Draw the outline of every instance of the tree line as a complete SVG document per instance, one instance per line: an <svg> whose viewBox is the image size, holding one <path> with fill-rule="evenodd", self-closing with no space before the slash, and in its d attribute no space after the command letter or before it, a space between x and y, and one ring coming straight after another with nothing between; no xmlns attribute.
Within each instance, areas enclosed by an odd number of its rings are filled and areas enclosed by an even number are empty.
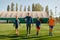
<svg viewBox="0 0 60 40"><path fill-rule="evenodd" d="M41 4L38 3L37 4L35 4L34 3L32 4L32 9L31 9L31 6L30 5L28 5L28 8L26 7L26 5L24 7L23 11L26 11L27 10L27 11L31 11L32 10L32 11L46 11L47 14L49 15L49 9L48 9L48 5L45 7L45 10L44 10L44 7ZM17 3L15 4L12 1L11 6L9 5L7 6L7 11L22 11L22 5L20 5L20 8L18 9L18 4ZM14 8L14 6L16 7ZM16 6L15 6L16 5Z"/></svg>

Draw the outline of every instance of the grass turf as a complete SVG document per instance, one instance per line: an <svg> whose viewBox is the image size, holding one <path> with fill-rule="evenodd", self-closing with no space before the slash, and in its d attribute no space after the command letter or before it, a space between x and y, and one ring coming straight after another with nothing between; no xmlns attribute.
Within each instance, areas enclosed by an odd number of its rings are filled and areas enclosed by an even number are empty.
<svg viewBox="0 0 60 40"><path fill-rule="evenodd" d="M60 24L56 24L54 27L53 32L53 36L51 37L52 36L48 36L49 30L49 28L47 24L41 24L41 29L38 36L36 36L36 28L35 23L32 27L31 30L31 34L28 36L26 36L26 28L25 24L21 24L21 26L19 26L19 34L21 35L17 36L15 34L15 30L13 26L13 24L8 24L2 23L4 24L0 24L0 40L60 40Z"/></svg>

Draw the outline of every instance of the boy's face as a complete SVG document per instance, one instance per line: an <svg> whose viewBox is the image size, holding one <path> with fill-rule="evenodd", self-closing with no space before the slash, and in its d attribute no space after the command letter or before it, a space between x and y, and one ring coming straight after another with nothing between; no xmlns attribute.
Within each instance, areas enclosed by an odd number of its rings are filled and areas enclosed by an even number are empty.
<svg viewBox="0 0 60 40"><path fill-rule="evenodd" d="M18 19L17 15L16 18L17 19Z"/></svg>
<svg viewBox="0 0 60 40"><path fill-rule="evenodd" d="M54 17L50 16L50 20L51 19Z"/></svg>
<svg viewBox="0 0 60 40"><path fill-rule="evenodd" d="M39 17L36 18L39 20Z"/></svg>
<svg viewBox="0 0 60 40"><path fill-rule="evenodd" d="M29 12L28 15L29 17Z"/></svg>

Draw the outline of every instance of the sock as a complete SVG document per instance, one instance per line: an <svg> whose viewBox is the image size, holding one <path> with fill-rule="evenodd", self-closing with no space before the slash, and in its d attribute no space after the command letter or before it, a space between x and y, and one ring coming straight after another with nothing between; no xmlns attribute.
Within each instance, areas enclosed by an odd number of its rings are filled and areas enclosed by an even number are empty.
<svg viewBox="0 0 60 40"><path fill-rule="evenodd" d="M52 32L51 35L52 37Z"/></svg>
<svg viewBox="0 0 60 40"><path fill-rule="evenodd" d="M37 34L38 36L38 31Z"/></svg>
<svg viewBox="0 0 60 40"><path fill-rule="evenodd" d="M52 32L49 32L49 36L52 36Z"/></svg>

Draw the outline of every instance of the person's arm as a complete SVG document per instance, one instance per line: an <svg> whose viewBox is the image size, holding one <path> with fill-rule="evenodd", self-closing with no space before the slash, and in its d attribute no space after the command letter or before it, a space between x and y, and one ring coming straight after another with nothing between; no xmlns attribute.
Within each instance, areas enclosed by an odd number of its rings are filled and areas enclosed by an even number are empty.
<svg viewBox="0 0 60 40"><path fill-rule="evenodd" d="M13 28L15 25L15 20L13 23Z"/></svg>
<svg viewBox="0 0 60 40"><path fill-rule="evenodd" d="M48 19L47 24L49 27L49 21Z"/></svg>
<svg viewBox="0 0 60 40"><path fill-rule="evenodd" d="M41 24L41 19L39 19L39 20Z"/></svg>
<svg viewBox="0 0 60 40"><path fill-rule="evenodd" d="M33 20L31 16L31 26L33 26Z"/></svg>
<svg viewBox="0 0 60 40"><path fill-rule="evenodd" d="M26 19L27 17L24 18L24 19L26 23Z"/></svg>
<svg viewBox="0 0 60 40"><path fill-rule="evenodd" d="M18 18L18 25L22 26L20 24L20 20Z"/></svg>
<svg viewBox="0 0 60 40"><path fill-rule="evenodd" d="M40 24L41 26L41 22L40 20Z"/></svg>
<svg viewBox="0 0 60 40"><path fill-rule="evenodd" d="M49 23L49 20L51 19L48 19L47 23Z"/></svg>
<svg viewBox="0 0 60 40"><path fill-rule="evenodd" d="M55 25L55 19L54 21L54 27Z"/></svg>
<svg viewBox="0 0 60 40"><path fill-rule="evenodd" d="M33 19L31 17L31 21L33 25Z"/></svg>

